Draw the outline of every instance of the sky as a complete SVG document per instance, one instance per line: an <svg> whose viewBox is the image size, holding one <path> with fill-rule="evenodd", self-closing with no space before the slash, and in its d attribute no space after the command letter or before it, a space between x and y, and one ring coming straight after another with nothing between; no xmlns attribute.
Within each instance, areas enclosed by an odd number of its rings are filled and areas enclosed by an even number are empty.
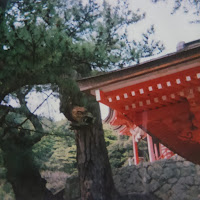
<svg viewBox="0 0 200 200"><path fill-rule="evenodd" d="M178 10L175 14L171 14L173 8L173 4L174 0L166 2L160 2L156 4L152 4L150 0L130 0L129 9L134 10L140 9L141 11L146 13L146 18L140 22L136 24L129 29L129 37L133 39L134 38L140 39L141 33L145 31L149 26L153 24L155 28L155 39L162 41L166 49L160 54L155 57L157 57L171 53L176 51L176 47L179 42L183 41L186 43L195 40L200 39L200 24L190 23L190 21L193 21L198 18L193 14L192 10L190 10L191 14L184 14L182 10ZM108 115L108 107L101 104L100 105L102 116L102 120ZM110 2L112 5L114 1L110 0Z"/></svg>
<svg viewBox="0 0 200 200"><path fill-rule="evenodd" d="M139 8L141 11L146 13L146 18L140 22L129 28L129 37L133 39L140 39L142 33L153 24L155 28L155 40L161 40L164 44L166 49L158 56L165 55L172 52L175 52L177 44L182 41L187 42L185 43L195 40L200 39L200 24L192 24L188 22L195 20L195 16L192 14L185 14L180 10L176 12L173 16L171 13L173 9L173 4L174 0L169 0L169 3L161 2L155 4L151 3L151 0L130 0L129 10L136 10ZM59 113L59 100L51 97L43 107L35 113L49 116L58 120L62 119L65 117ZM45 95L40 96L39 94L32 94L30 97L31 101L35 104L32 109L41 103L42 99L46 99ZM108 113L108 108L102 105L101 104L102 116L102 120L106 117ZM114 0L109 0L113 5Z"/></svg>
<svg viewBox="0 0 200 200"><path fill-rule="evenodd" d="M151 24L154 24L155 29L156 33L156 39L163 41L164 45L165 45L166 49L163 53L164 54L176 51L176 46L180 41L189 42L200 38L200 24L194 24L188 23L198 18L193 14L192 9L189 14L184 14L182 10L178 10L173 16L171 13L173 9L173 5L174 0L169 0L168 3L164 2L160 2L156 4L152 4L150 0L131 0L129 8L133 10L135 6L146 12L146 19L135 25L139 28L137 30L133 30L133 34L129 34L135 37L139 37L142 31Z"/></svg>

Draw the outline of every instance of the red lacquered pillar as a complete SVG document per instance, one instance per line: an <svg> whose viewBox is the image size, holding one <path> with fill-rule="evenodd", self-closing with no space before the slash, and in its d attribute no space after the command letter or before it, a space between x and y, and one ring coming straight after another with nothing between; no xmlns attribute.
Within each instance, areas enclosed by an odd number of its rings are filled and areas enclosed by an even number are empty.
<svg viewBox="0 0 200 200"><path fill-rule="evenodd" d="M152 137L148 134L147 135L148 149L149 154L150 162L154 162L155 160L155 156L154 152L153 145Z"/></svg>
<svg viewBox="0 0 200 200"><path fill-rule="evenodd" d="M137 165L139 164L139 160L138 151L137 141L136 143L135 140L134 136L132 136L133 144L134 160L134 164Z"/></svg>

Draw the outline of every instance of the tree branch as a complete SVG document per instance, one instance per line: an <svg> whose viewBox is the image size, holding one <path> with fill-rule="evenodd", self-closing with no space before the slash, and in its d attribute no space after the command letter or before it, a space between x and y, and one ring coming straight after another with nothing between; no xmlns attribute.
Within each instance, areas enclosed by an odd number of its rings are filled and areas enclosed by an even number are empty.
<svg viewBox="0 0 200 200"><path fill-rule="evenodd" d="M40 102L42 103L37 106L37 107L32 113L30 112L26 119L20 124L16 126L18 127L22 127L23 124L28 120L30 120L30 117L43 105L52 94L51 92L43 102Z"/></svg>
<svg viewBox="0 0 200 200"><path fill-rule="evenodd" d="M17 91L17 93L16 93L18 98L21 105L22 111L23 109L23 114L25 114L27 118L28 119L30 120L36 130L38 130L42 131L43 129L43 128L37 116L30 112L29 108L27 107L27 103L25 99L26 95L28 94L31 89L28 89L27 92L26 90L24 94L21 90Z"/></svg>

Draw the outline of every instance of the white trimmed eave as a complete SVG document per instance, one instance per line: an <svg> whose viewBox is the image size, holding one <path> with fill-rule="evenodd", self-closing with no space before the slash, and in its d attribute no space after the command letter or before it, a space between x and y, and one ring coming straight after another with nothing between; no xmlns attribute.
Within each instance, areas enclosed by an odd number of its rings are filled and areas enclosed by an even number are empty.
<svg viewBox="0 0 200 200"><path fill-rule="evenodd" d="M112 91L126 87L133 85L134 85L148 81L158 78L173 74L179 72L192 68L199 67L200 65L200 58L198 59L186 62L166 68L155 71L149 73L143 74L139 76L116 82L117 83L112 83L107 86L103 86L97 89L104 92L108 92ZM89 92L93 95L97 94L96 93L96 89L93 89ZM159 90L160 89L162 88L162 85L159 84L159 82L157 86ZM175 83L180 84L180 80L177 79ZM143 88L141 88L140 91L141 95L143 92ZM200 73L198 73L197 75L198 79L200 77ZM189 81L190 77L186 77L186 80ZM121 98L117 97L116 97L118 101ZM149 91L151 91L151 85L149 88ZM170 86L170 82L169 80L168 86ZM126 93L123 95L125 95L124 98L126 98ZM133 96L134 94L134 90L132 95Z"/></svg>

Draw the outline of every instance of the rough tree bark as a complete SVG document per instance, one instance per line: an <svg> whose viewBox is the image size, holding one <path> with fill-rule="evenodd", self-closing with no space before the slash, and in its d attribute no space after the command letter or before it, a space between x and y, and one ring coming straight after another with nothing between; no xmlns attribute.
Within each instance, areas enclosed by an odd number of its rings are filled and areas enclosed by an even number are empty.
<svg viewBox="0 0 200 200"><path fill-rule="evenodd" d="M109 163L107 151L104 138L104 133L102 127L101 121L98 104L96 102L93 106L93 108L98 113L94 116L96 117L95 121L92 125L88 126L84 126L76 130L77 157L79 175L80 181L81 195L82 199L87 200L108 200L117 199L117 194L115 190L113 181L112 176L111 168Z"/></svg>
<svg viewBox="0 0 200 200"><path fill-rule="evenodd" d="M33 200L44 200L45 195L45 193L49 191L45 188L46 181L42 179L37 168L34 165L33 161L30 157L30 151L28 155L26 148L22 148L20 144L8 144L10 145L3 144L5 145L1 145L1 147L4 153L4 160L5 166L7 170L7 179L12 185L15 195L16 200L28 200L26 199ZM8 147L12 145L12 148L8 148Z"/></svg>
<svg viewBox="0 0 200 200"><path fill-rule="evenodd" d="M77 106L77 100L83 98L81 95L76 97L76 99L67 97L66 91L62 90L61 101L61 110L70 121L72 121L72 126L75 130L76 137L77 151L77 161L78 165L79 177L81 192L81 200L116 200L120 198L114 186L111 169L108 157L108 155L104 138L104 134L100 115L100 111L98 103L93 99L88 98L87 108Z"/></svg>
<svg viewBox="0 0 200 200"><path fill-rule="evenodd" d="M54 196L46 187L46 180L42 179L38 169L35 165L34 162L33 158L31 156L31 147L29 150L25 148L20 144L12 144L7 142L7 144L1 145L1 147L4 153L4 160L5 166L7 170L7 179L11 184L13 188L15 195L15 199L18 200L64 200L62 197L62 192L61 194L57 194Z"/></svg>
<svg viewBox="0 0 200 200"><path fill-rule="evenodd" d="M34 160L32 153L32 148L34 144L41 140L45 133L41 123L37 116L30 112L29 108L27 107L26 96L29 91L25 92L23 89L16 91L16 94L20 103L21 107L17 108L14 108L10 106L2 105L0 106L0 110L3 117L0 117L0 125L1 129L4 129L4 133L0 139L0 147L3 151L3 157L5 166L7 170L6 178L11 184L13 188L15 195L16 200L63 200L62 193L58 194L54 196L45 186L46 182L45 180L41 178L38 167L35 165ZM23 129L22 125L12 122L9 123L5 118L9 112L13 112L21 114L30 120L36 131L39 131L35 135L30 136L30 132L24 129ZM21 126L22 129L18 130Z"/></svg>

